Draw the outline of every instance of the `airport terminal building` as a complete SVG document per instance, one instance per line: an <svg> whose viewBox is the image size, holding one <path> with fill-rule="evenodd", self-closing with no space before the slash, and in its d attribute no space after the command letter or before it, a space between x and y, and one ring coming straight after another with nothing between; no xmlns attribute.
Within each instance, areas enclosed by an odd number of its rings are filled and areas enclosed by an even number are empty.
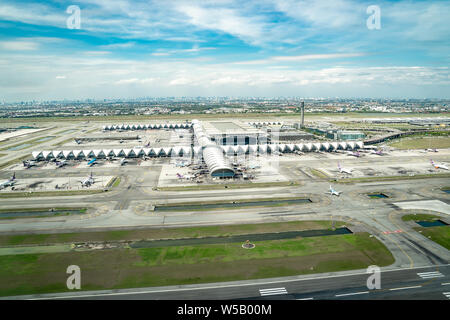
<svg viewBox="0 0 450 320"><path fill-rule="evenodd" d="M282 143L274 141L268 130L261 129L261 126L274 125L283 125L279 122L256 123L245 123L238 121L206 121L192 120L192 122L155 124L133 124L107 125L103 126L103 131L107 132L114 131L165 129L165 130L188 129L192 132L192 145L165 145L154 147L108 148L57 150L40 150L32 152L32 156L36 160L69 159L85 159L117 157L128 158L153 157L202 157L212 177L233 177L235 173L233 167L228 159L229 156L235 156L245 154L265 154L321 151L326 152L341 150L354 150L362 148L365 144L361 141L306 142L302 143Z"/></svg>

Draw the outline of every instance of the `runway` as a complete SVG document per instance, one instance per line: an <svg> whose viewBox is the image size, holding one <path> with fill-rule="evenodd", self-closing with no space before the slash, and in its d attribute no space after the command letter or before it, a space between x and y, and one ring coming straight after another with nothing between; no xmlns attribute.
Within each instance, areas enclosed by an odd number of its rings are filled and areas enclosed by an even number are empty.
<svg viewBox="0 0 450 320"><path fill-rule="evenodd" d="M233 300L241 299L262 300L270 299L297 300L349 300L354 299L381 300L399 299L448 300L447 294L450 290L450 264L431 267L408 268L404 269L382 268L380 275L380 289L368 289L367 282L372 273L367 273L367 270L357 270L337 273L321 274L269 279L220 283L132 289L76 292L72 293L33 295L14 297L8 297L3 299L66 299L89 300Z"/></svg>

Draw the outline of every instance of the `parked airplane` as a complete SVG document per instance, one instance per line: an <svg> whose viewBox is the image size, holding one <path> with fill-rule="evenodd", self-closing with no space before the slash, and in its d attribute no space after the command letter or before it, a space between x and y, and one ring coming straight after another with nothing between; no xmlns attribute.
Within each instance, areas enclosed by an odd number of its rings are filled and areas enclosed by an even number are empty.
<svg viewBox="0 0 450 320"><path fill-rule="evenodd" d="M338 196L343 192L337 191L335 189L334 190L330 184L329 192L327 192L331 195L335 195Z"/></svg>
<svg viewBox="0 0 450 320"><path fill-rule="evenodd" d="M176 174L179 179L183 179L190 180L195 178L195 176L193 175L183 175L178 173Z"/></svg>
<svg viewBox="0 0 450 320"><path fill-rule="evenodd" d="M28 169L29 168L34 167L32 166L36 166L36 161L32 160L26 160L28 161L23 161L23 163L24 167Z"/></svg>
<svg viewBox="0 0 450 320"><path fill-rule="evenodd" d="M378 151L372 150L371 149L371 154L379 155L382 156L388 154L386 153L381 150L376 150Z"/></svg>
<svg viewBox="0 0 450 320"><path fill-rule="evenodd" d="M261 166L257 164L249 164L249 169L257 169L261 168Z"/></svg>
<svg viewBox="0 0 450 320"><path fill-rule="evenodd" d="M346 153L350 156L361 157L361 155L358 151L352 152L354 151L349 151Z"/></svg>
<svg viewBox="0 0 450 320"><path fill-rule="evenodd" d="M94 179L91 171L90 176L89 176L83 180L82 181L78 181L81 183L82 187L88 187L95 183L95 179Z"/></svg>
<svg viewBox="0 0 450 320"><path fill-rule="evenodd" d="M431 163L436 169L440 169L449 170L449 168L445 165L441 163L440 164L436 163L431 159L430 158Z"/></svg>
<svg viewBox="0 0 450 320"><path fill-rule="evenodd" d="M67 165L67 161L65 160L61 160L63 161L56 161L56 166L57 168L61 168L66 165Z"/></svg>
<svg viewBox="0 0 450 320"><path fill-rule="evenodd" d="M13 186L16 182L15 172L14 172L12 177L9 179L1 183L0 184L0 190L5 188L9 186Z"/></svg>
<svg viewBox="0 0 450 320"><path fill-rule="evenodd" d="M126 158L122 158L120 162L121 167L122 166L125 165L128 161L127 162Z"/></svg>
<svg viewBox="0 0 450 320"><path fill-rule="evenodd" d="M96 164L97 163L96 160L98 159L95 158L91 160L86 164L91 167L92 166Z"/></svg>
<svg viewBox="0 0 450 320"><path fill-rule="evenodd" d="M352 169L346 168L342 168L340 165L340 163L338 163L338 169L340 173L351 174L352 174Z"/></svg>

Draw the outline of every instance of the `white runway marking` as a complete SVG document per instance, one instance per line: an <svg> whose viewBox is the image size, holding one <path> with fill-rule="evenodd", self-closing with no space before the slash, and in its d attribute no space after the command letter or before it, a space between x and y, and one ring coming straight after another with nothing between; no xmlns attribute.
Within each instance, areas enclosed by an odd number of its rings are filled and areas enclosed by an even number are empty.
<svg viewBox="0 0 450 320"><path fill-rule="evenodd" d="M419 286L403 287L398 288L394 288L388 289L391 291L401 290L410 289L423 287L420 285Z"/></svg>
<svg viewBox="0 0 450 320"><path fill-rule="evenodd" d="M435 272L431 272L417 273L418 277L419 276L423 279L427 279L434 278L443 277L445 276L441 273L437 271L433 271Z"/></svg>
<svg viewBox="0 0 450 320"><path fill-rule="evenodd" d="M369 293L369 291L365 291L363 292L348 293L346 294L339 294L335 295L336 297L347 296L356 295L365 294Z"/></svg>
<svg viewBox="0 0 450 320"><path fill-rule="evenodd" d="M287 294L287 292L285 288L284 287L282 288L277 288L265 289L261 289L259 290L262 297L263 296L274 295Z"/></svg>

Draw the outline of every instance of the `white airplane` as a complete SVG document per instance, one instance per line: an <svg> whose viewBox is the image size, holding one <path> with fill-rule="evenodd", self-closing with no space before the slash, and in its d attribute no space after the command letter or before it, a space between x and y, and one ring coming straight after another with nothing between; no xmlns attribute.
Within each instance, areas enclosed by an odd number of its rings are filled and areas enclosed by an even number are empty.
<svg viewBox="0 0 450 320"><path fill-rule="evenodd" d="M384 152L382 151L384 150L380 150L374 151L376 150L371 150L371 154L382 156L388 154Z"/></svg>
<svg viewBox="0 0 450 320"><path fill-rule="evenodd" d="M352 169L346 168L342 168L340 165L340 163L338 163L338 168L340 173L351 174L352 174Z"/></svg>
<svg viewBox="0 0 450 320"><path fill-rule="evenodd" d="M29 168L34 167L32 166L36 166L36 161L34 160L26 160L28 161L23 161L23 163L24 167L28 169Z"/></svg>
<svg viewBox="0 0 450 320"><path fill-rule="evenodd" d="M449 170L449 168L445 165L441 163L440 164L436 163L431 159L430 158L431 163L436 169L440 169Z"/></svg>
<svg viewBox="0 0 450 320"><path fill-rule="evenodd" d="M331 195L339 196L342 192L338 191L335 190L335 188L334 190L330 184L330 188L328 193Z"/></svg>
<svg viewBox="0 0 450 320"><path fill-rule="evenodd" d="M67 161L65 160L61 160L63 161L58 161L56 162L56 166L57 168L61 168L66 165L67 165Z"/></svg>
<svg viewBox="0 0 450 320"><path fill-rule="evenodd" d="M193 175L183 175L178 173L176 174L178 178L178 179L182 180L181 179L191 180L195 178L195 176Z"/></svg>
<svg viewBox="0 0 450 320"><path fill-rule="evenodd" d="M93 177L92 172L91 172L90 176L81 181L78 181L81 183L82 187L88 187L95 183L95 181Z"/></svg>
<svg viewBox="0 0 450 320"><path fill-rule="evenodd" d="M122 158L120 162L121 167L122 166L125 165L128 161L127 162L126 158Z"/></svg>
<svg viewBox="0 0 450 320"><path fill-rule="evenodd" d="M346 153L350 156L359 157L361 157L361 154L357 151L349 151Z"/></svg>
<svg viewBox="0 0 450 320"><path fill-rule="evenodd" d="M15 172L14 172L12 177L9 179L1 183L0 184L0 190L5 188L9 186L13 186L16 182Z"/></svg>

